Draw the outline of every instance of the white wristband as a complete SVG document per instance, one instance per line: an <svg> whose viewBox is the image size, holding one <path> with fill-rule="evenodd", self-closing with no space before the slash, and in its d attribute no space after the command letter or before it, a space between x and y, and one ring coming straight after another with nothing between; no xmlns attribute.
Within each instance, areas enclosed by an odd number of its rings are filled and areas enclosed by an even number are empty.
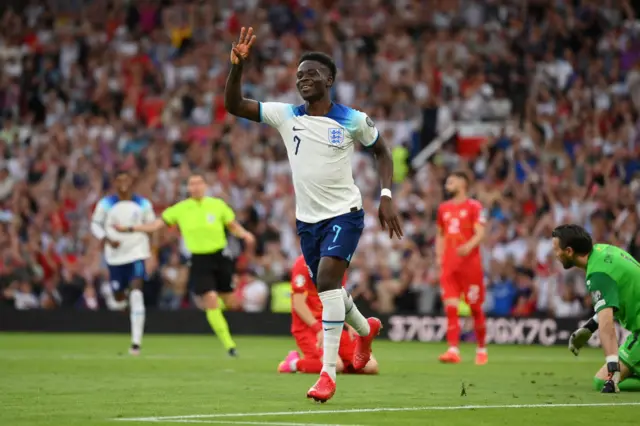
<svg viewBox="0 0 640 426"><path fill-rule="evenodd" d="M619 362L619 360L618 355L610 355L606 356L606 363L615 362L615 363Z"/></svg>
<svg viewBox="0 0 640 426"><path fill-rule="evenodd" d="M385 197L392 198L392 194L390 189L386 188L383 188L381 191L381 197Z"/></svg>

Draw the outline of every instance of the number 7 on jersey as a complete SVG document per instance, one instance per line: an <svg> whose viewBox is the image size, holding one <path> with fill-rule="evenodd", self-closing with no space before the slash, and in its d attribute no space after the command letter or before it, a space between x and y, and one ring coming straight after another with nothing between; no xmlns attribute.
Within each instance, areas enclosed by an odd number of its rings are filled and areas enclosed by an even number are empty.
<svg viewBox="0 0 640 426"><path fill-rule="evenodd" d="M296 134L293 139L295 144L295 151L294 155L297 155L298 153L299 148L301 140Z"/></svg>

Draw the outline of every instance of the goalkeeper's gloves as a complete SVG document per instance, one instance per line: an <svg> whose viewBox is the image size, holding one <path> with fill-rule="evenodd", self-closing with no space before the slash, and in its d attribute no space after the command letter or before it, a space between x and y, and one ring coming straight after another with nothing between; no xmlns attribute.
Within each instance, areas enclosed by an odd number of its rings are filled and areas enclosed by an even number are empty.
<svg viewBox="0 0 640 426"><path fill-rule="evenodd" d="M576 356L578 356L580 350L588 341L591 337L594 332L598 329L598 324L592 317L584 326L578 329L572 333L570 337L568 346L570 351Z"/></svg>
<svg viewBox="0 0 640 426"><path fill-rule="evenodd" d="M572 333L569 339L569 350L576 356L578 356L580 350L588 341L592 337L592 332L588 329L583 327L578 329Z"/></svg>
<svg viewBox="0 0 640 426"><path fill-rule="evenodd" d="M607 362L608 378L603 387L601 391L603 393L617 393L620 391L618 385L620 381L620 368L617 356L607 357Z"/></svg>

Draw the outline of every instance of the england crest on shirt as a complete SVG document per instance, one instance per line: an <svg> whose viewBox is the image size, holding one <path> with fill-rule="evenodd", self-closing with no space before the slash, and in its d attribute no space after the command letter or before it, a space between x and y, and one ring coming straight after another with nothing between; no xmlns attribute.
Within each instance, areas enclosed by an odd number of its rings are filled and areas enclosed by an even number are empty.
<svg viewBox="0 0 640 426"><path fill-rule="evenodd" d="M331 145L340 145L343 143L344 139L344 129L342 128L329 128L328 131L328 135L329 141Z"/></svg>

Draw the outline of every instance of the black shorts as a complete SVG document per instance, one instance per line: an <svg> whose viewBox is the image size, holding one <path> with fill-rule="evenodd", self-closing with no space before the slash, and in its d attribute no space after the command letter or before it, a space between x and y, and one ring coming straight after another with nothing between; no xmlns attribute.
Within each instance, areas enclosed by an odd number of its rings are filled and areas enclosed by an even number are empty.
<svg viewBox="0 0 640 426"><path fill-rule="evenodd" d="M192 292L198 295L202 295L213 290L219 293L229 293L233 291L233 283L234 261L227 257L223 256L222 251L210 254L193 254L191 258L191 263L189 273L189 284Z"/></svg>

